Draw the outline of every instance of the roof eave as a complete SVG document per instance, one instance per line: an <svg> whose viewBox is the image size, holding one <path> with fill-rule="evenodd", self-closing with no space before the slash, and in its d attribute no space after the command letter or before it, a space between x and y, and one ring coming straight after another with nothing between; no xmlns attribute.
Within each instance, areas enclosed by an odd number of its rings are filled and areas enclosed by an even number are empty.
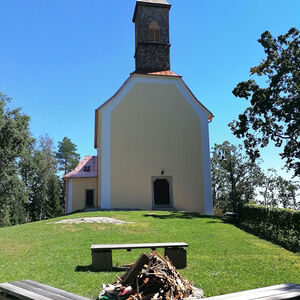
<svg viewBox="0 0 300 300"><path fill-rule="evenodd" d="M98 128L97 130L98 126L98 109L96 109L95 112L95 124L94 139L94 148L97 149L98 149L98 140L97 142L98 136Z"/></svg>
<svg viewBox="0 0 300 300"><path fill-rule="evenodd" d="M78 176L74 175L76 176L65 176L62 178L67 179L72 179L77 178L75 179L86 178L97 178L97 175L89 176Z"/></svg>

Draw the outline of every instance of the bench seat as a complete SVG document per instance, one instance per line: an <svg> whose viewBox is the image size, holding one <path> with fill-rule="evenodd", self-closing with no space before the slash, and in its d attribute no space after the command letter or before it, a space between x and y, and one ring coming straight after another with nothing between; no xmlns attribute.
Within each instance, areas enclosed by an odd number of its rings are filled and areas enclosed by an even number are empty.
<svg viewBox="0 0 300 300"><path fill-rule="evenodd" d="M66 291L49 286L35 281L29 280L23 280L21 281L17 281L8 283L4 283L0 284L0 300L10 300L14 299L25 300L91 300L91 299L74 294L70 293Z"/></svg>
<svg viewBox="0 0 300 300"><path fill-rule="evenodd" d="M126 244L105 244L91 245L92 265L93 271L107 271L112 270L112 250L119 250L123 249L129 251L133 249L150 248L148 249L155 250L158 248L164 248L164 255L169 257L173 264L177 268L186 268L186 250L183 248L188 247L188 244L181 242L175 242L171 243L148 243Z"/></svg>
<svg viewBox="0 0 300 300"><path fill-rule="evenodd" d="M292 300L300 299L300 284L294 284L290 283L288 284L283 284L267 287L255 289L234 293L217 296L206 298L209 300L269 300L290 299L294 299Z"/></svg>
<svg viewBox="0 0 300 300"><path fill-rule="evenodd" d="M18 281L0 284L0 300L91 300L91 299L77 295L43 284L30 280L24 280L22 281ZM300 299L300 284L282 284L273 286L249 290L240 292L206 298L209 300L271 300L288 299L293 300ZM201 300L194 296L193 298L189 298L189 300Z"/></svg>

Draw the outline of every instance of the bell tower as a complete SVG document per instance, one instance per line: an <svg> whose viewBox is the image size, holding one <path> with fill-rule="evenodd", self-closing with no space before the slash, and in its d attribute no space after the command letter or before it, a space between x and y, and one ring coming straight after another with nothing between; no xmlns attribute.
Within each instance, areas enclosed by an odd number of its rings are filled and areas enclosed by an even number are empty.
<svg viewBox="0 0 300 300"><path fill-rule="evenodd" d="M170 58L169 23L169 12L171 5L165 0L137 0L133 18L133 22L135 23L135 61L136 71L141 73L150 72L170 70Z"/></svg>

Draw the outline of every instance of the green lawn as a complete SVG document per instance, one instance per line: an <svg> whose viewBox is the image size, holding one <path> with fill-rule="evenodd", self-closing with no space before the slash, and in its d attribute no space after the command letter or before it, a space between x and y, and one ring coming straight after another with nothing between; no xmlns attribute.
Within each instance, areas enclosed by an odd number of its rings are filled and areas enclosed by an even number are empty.
<svg viewBox="0 0 300 300"><path fill-rule="evenodd" d="M28 279L34 280L78 294L92 298L96 298L101 289L102 283L110 283L114 281L116 272L91 272L88 267L91 263L90 245L96 243L176 242L182 241L189 244L187 251L188 268L180 271L184 277L194 282L194 285L203 288L206 296L210 296L283 283L300 283L300 256L271 243L260 239L241 230L230 224L224 223L221 219L191 214L163 212L151 212L139 211L137 212L99 212L75 214L71 216L0 229L0 282ZM131 224L116 225L110 224L54 224L53 221L68 218L88 217L89 216L106 216L132 222ZM113 251L113 264L118 265L134 262L139 256L143 249L129 252L123 250Z"/></svg>

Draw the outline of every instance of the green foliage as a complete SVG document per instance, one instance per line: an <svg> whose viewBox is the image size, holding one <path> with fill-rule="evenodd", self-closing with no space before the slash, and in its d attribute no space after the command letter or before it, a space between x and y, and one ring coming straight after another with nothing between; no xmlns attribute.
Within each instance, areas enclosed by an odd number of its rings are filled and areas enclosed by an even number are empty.
<svg viewBox="0 0 300 300"><path fill-rule="evenodd" d="M277 178L278 198L279 201L283 207L284 208L290 208L295 209L295 210L299 208L300 203L297 202L297 194L299 190L299 184L296 183L285 179L280 176Z"/></svg>
<svg viewBox="0 0 300 300"><path fill-rule="evenodd" d="M300 274L299 255L252 235L246 233L235 226L224 222L219 218L209 217L194 213L155 211L131 212L98 212L82 213L60 218L0 229L0 282L20 280L28 278L59 288L94 299L98 296L103 283L113 283L116 275L121 276L124 272L91 272L89 267L91 263L91 244L148 242L172 242L183 241L189 244L187 251L187 267L179 272L198 287L202 287L207 297L216 295L279 284L283 282L299 282ZM111 217L132 223L118 225L110 224L57 224L53 222L65 219L91 217ZM135 262L142 253L150 249L139 249L129 252L125 250L113 251L113 265L118 266Z"/></svg>
<svg viewBox="0 0 300 300"><path fill-rule="evenodd" d="M277 192L277 185L278 179L277 181L278 176L276 172L276 170L271 168L272 169L268 169L266 173L264 173L261 179L261 189L259 193L263 197L261 201L259 201L259 203L265 206L271 206L275 207L278 206L278 200L276 190Z"/></svg>
<svg viewBox="0 0 300 300"><path fill-rule="evenodd" d="M300 202L298 201L299 191L299 182L290 180L286 180L277 174L276 170L270 168L267 172L262 174L259 192L263 199L258 198L256 202L261 204L265 206L276 207L280 206L284 208L290 208L295 210L300 208Z"/></svg>
<svg viewBox="0 0 300 300"><path fill-rule="evenodd" d="M267 57L258 66L251 68L251 75L265 76L268 83L266 87L260 87L254 79L239 83L233 91L234 96L242 98L250 99L251 106L247 108L243 114L240 114L238 120L229 124L234 134L239 138L243 138L245 147L252 160L254 160L260 156L259 147L266 147L271 139L277 148L283 146L283 151L280 155L286 162L286 167L294 171L295 176L300 176L300 143L299 139L300 129L300 62L300 35L297 29L291 28L287 34L279 36L276 40L268 31L263 33L258 41L263 47Z"/></svg>
<svg viewBox="0 0 300 300"><path fill-rule="evenodd" d="M254 233L260 236L277 242L281 245L288 249L296 252L300 250L300 211L286 209L274 208L256 205L246 205L239 208L240 219L241 225L249 229Z"/></svg>
<svg viewBox="0 0 300 300"><path fill-rule="evenodd" d="M20 175L21 168L20 167L28 152L28 150L34 142L29 130L29 117L21 113L20 109L8 109L7 104L11 101L8 97L0 93L0 179L0 226L12 225L25 222L26 220L26 212L24 208L28 200L28 196L23 182Z"/></svg>
<svg viewBox="0 0 300 300"><path fill-rule="evenodd" d="M70 138L64 137L62 141L58 143L58 150L56 155L59 165L59 169L60 171L64 171L64 175L72 171L76 166L79 163L80 155L76 153L77 149L76 145L72 143L73 142L69 139Z"/></svg>
<svg viewBox="0 0 300 300"><path fill-rule="evenodd" d="M39 147L34 150L32 154L31 174L29 182L30 194L31 196L29 201L28 210L30 221L34 221L62 215L63 210L60 203L61 189L62 188L60 179L56 175L56 164L57 164L55 156L53 140L46 135L39 138Z"/></svg>
<svg viewBox="0 0 300 300"><path fill-rule="evenodd" d="M46 209L47 212L45 216L47 218L51 218L63 215L64 213L64 205L63 182L59 177L54 174L50 174L52 175L48 178L47 186L48 192L47 211Z"/></svg>
<svg viewBox="0 0 300 300"><path fill-rule="evenodd" d="M8 106L10 99L0 93L0 199L0 227L44 219L62 215L64 210L63 191L63 182L57 175L57 163L55 154L53 141L48 136L40 137L38 146L32 137L29 128L29 117L21 113L20 108L14 109L9 109Z"/></svg>
<svg viewBox="0 0 300 300"><path fill-rule="evenodd" d="M213 148L211 160L212 176L212 188L213 204L216 209L221 209L224 211L236 211L237 206L247 203L254 200L256 195L256 187L259 185L262 173L258 165L250 161L246 156L242 154L242 150L241 146L237 147L231 144L227 140L222 144L215 144Z"/></svg>

